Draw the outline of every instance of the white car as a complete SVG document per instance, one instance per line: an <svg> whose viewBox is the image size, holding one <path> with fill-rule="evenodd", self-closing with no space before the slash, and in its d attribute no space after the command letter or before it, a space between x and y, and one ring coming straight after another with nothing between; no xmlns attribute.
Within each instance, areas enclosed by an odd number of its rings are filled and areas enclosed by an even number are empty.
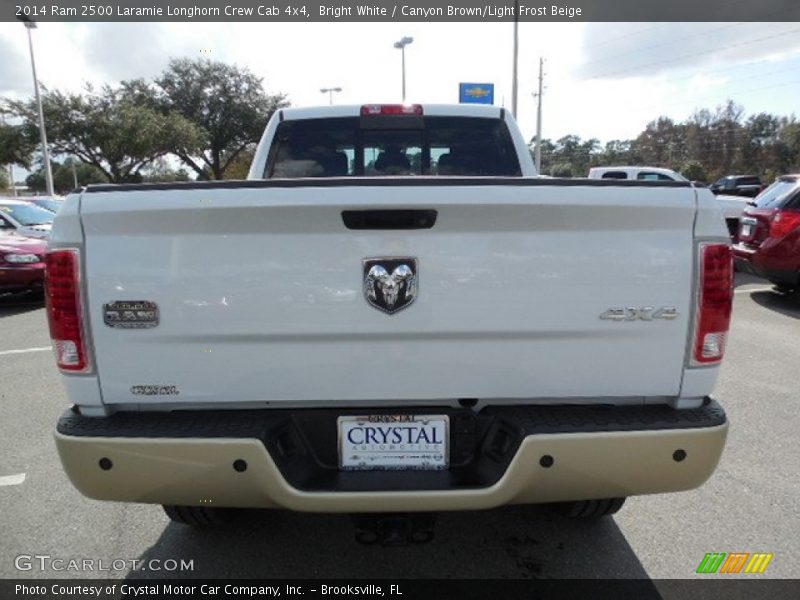
<svg viewBox="0 0 800 600"><path fill-rule="evenodd" d="M359 526L404 536L425 521L419 513L485 509L511 504L568 503L576 517L613 514L628 495L681 491L699 486L713 473L723 449L728 425L723 409L711 396L724 351L732 297L732 264L729 240L710 191L681 182L537 178L525 141L508 111L498 107L465 105L363 105L278 110L267 126L246 181L91 186L68 197L56 218L47 265L49 323L58 366L74 407L57 424L56 443L66 473L78 490L95 499L163 504L172 520L190 524L211 523L231 507L370 514ZM414 513L402 528L390 513Z"/></svg>
<svg viewBox="0 0 800 600"><path fill-rule="evenodd" d="M688 182L687 178L672 170L658 167L636 166L620 166L618 167L595 167L591 168L588 175L589 179L600 179L652 181L667 181ZM740 196L724 195L720 194L715 197L731 237L735 237L738 231L741 217L750 198Z"/></svg>
<svg viewBox="0 0 800 600"><path fill-rule="evenodd" d="M52 212L27 201L10 199L0 199L0 230L9 231L15 231L22 236L37 238L47 238L50 234L55 214Z"/></svg>
<svg viewBox="0 0 800 600"><path fill-rule="evenodd" d="M591 167L587 178L595 179L631 180L646 181L678 181L685 182L689 180L684 177L675 171L669 169L658 167L636 166L613 166L609 167Z"/></svg>

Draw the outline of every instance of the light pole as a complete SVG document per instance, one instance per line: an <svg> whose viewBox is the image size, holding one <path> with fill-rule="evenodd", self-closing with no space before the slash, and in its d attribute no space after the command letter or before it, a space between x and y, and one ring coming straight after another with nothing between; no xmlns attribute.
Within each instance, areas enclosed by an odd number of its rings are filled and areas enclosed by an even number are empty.
<svg viewBox="0 0 800 600"><path fill-rule="evenodd" d="M13 164L9 164L8 167L10 181L12 189L13 197L17 197L17 191L14 180L14 175Z"/></svg>
<svg viewBox="0 0 800 600"><path fill-rule="evenodd" d="M538 88L538 93L534 93L533 96L537 98L537 124L536 135L535 158L535 166L538 174L541 174L541 152L542 130L542 98L544 89L543 82L544 73L543 72L543 58L540 56L539 65Z"/></svg>
<svg viewBox="0 0 800 600"><path fill-rule="evenodd" d="M406 96L406 80L405 57L405 47L413 42L413 38L407 36L402 38L398 41L394 43L394 49L401 49L402 59L402 100L405 104Z"/></svg>
<svg viewBox="0 0 800 600"><path fill-rule="evenodd" d="M518 38L519 20L518 16L519 10L519 2L516 0L514 5L513 54L512 61L513 65L512 70L512 114L516 120L517 115L518 99Z"/></svg>
<svg viewBox="0 0 800 600"><path fill-rule="evenodd" d="M329 95L329 104L332 105L333 103L333 93L338 93L342 91L342 87L333 87L331 88L321 88L320 91L322 93L328 93Z"/></svg>
<svg viewBox="0 0 800 600"><path fill-rule="evenodd" d="M35 96L37 104L40 134L42 149L45 174L47 192L48 196L54 196L54 191L52 174L44 120L43 111L36 70L32 40L31 30L37 27L35 22L25 17L20 18L27 30L32 71L33 77Z"/></svg>
<svg viewBox="0 0 800 600"><path fill-rule="evenodd" d="M78 185L78 181L76 167L74 158L71 158L70 161L71 169L73 177L73 183L74 185L73 190L77 190L79 186Z"/></svg>

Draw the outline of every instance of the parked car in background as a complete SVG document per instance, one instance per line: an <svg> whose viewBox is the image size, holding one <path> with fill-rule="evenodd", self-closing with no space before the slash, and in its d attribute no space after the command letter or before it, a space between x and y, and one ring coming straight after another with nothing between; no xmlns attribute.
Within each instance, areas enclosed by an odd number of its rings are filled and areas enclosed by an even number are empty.
<svg viewBox="0 0 800 600"><path fill-rule="evenodd" d="M752 175L729 175L718 180L708 187L715 195L719 194L723 194L731 196L740 196L753 198L763 191L765 188L758 176Z"/></svg>
<svg viewBox="0 0 800 600"><path fill-rule="evenodd" d="M743 214L748 205L749 198L742 196L734 196L721 194L715 196L717 204L721 211L732 240L736 241L740 225L740 221Z"/></svg>
<svg viewBox="0 0 800 600"><path fill-rule="evenodd" d="M674 181L687 182L687 178L672 170L658 167L638 166L621 166L619 167L594 167L589 170L588 178L593 179L633 180L658 181ZM721 211L730 235L734 240L739 228L740 217L747 205L747 198L743 195L716 195L720 192L715 192L717 204Z"/></svg>
<svg viewBox="0 0 800 600"><path fill-rule="evenodd" d="M60 208L63 204L63 199L51 197L33 197L29 198L25 198L25 200L40 207L55 213L57 213Z"/></svg>
<svg viewBox="0 0 800 600"><path fill-rule="evenodd" d="M30 292L40 292L43 286L44 272L44 255L47 249L47 244L44 240L25 237L11 231L0 231L0 297L11 294Z"/></svg>
<svg viewBox="0 0 800 600"><path fill-rule="evenodd" d="M781 176L753 201L754 205L747 208L742 218L737 242L734 246L734 254L737 267L741 270L767 279L776 285L781 291L800 291L800 174Z"/></svg>
<svg viewBox="0 0 800 600"><path fill-rule="evenodd" d="M27 237L44 238L49 236L51 228L55 215L52 211L42 208L26 201L7 199L1 199L0 204L0 231L14 231L19 234Z"/></svg>
<svg viewBox="0 0 800 600"><path fill-rule="evenodd" d="M689 180L678 173L669 169L658 167L636 166L619 166L617 167L594 167L590 169L588 176L591 179L637 180L652 181L680 181L685 182Z"/></svg>

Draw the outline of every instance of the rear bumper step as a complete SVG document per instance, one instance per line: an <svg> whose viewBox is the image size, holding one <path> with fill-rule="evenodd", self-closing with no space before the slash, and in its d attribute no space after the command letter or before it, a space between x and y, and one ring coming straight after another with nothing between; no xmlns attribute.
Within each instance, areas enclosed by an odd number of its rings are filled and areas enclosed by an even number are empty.
<svg viewBox="0 0 800 600"><path fill-rule="evenodd" d="M554 502L685 490L699 486L711 475L721 455L728 427L723 408L708 398L699 409L677 410L664 406L599 407L587 406L488 407L477 414L465 409L369 410L373 413L449 414L451 425L451 468L445 471L393 471L341 472L337 467L335 418L343 414L364 414L365 410L229 411L195 411L164 413L120 413L107 418L89 418L68 411L57 424L56 441L64 468L74 485L87 496L99 499L182 505L277 508L319 512L399 512L486 509L506 504Z"/></svg>

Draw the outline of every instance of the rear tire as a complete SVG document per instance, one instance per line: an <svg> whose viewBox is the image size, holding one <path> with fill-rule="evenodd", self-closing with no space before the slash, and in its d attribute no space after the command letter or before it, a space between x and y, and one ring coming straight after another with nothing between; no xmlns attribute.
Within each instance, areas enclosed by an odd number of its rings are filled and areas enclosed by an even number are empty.
<svg viewBox="0 0 800 600"><path fill-rule="evenodd" d="M569 502L556 505L557 511L562 514L571 518L582 519L595 519L615 514L622 508L626 498L612 498L610 499L586 500L581 501Z"/></svg>
<svg viewBox="0 0 800 600"><path fill-rule="evenodd" d="M236 513L235 509L226 509L213 507L191 506L163 505L163 508L168 517L174 522L195 527L210 527L217 526L229 523L235 520Z"/></svg>

